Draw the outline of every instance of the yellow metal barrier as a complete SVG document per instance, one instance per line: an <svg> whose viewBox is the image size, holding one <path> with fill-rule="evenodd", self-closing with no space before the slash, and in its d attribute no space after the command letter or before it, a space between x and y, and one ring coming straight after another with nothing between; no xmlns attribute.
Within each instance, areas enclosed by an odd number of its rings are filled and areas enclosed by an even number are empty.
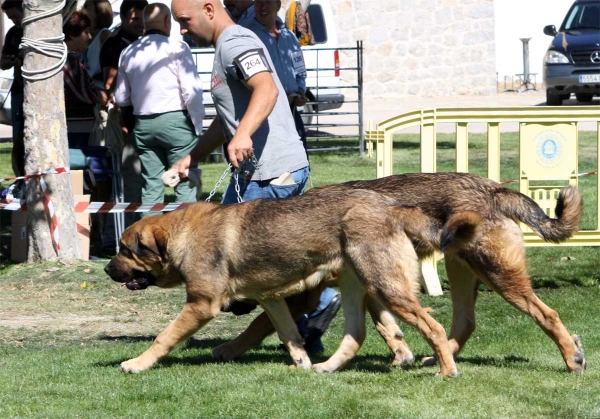
<svg viewBox="0 0 600 419"><path fill-rule="evenodd" d="M487 123L488 153L488 178L500 182L500 122L518 122L520 127L520 155L537 155L536 159L520 159L520 190L539 202L552 213L556 192L560 187L546 187L532 186L529 181L546 180L565 180L572 184L577 185L578 122L596 122L598 143L598 162L600 162L600 108L593 106L572 107L516 107L494 108L443 108L418 110L399 115L381 122L374 127L370 121L365 136L372 154L372 142L376 143L377 178L393 174L393 136L396 132L412 127L420 127L420 154L421 172L436 172L436 128L439 123L454 123L456 130L456 169L460 172L468 172L468 124L473 123ZM572 239L559 245L566 246L600 246L600 179L597 183L596 229L576 232ZM435 263L443 256L438 255L430 260L422 263L425 290L432 295L442 294ZM554 246L554 244L545 242L525 227L524 236L526 246Z"/></svg>

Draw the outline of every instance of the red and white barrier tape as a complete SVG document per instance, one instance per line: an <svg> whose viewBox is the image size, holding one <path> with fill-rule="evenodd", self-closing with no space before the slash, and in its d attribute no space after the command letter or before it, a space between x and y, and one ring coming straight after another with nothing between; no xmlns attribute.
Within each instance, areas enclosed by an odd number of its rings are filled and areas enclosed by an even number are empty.
<svg viewBox="0 0 600 419"><path fill-rule="evenodd" d="M24 176L8 178L0 179L0 183L6 182L7 181L20 180L22 179L27 180L33 178L51 174L56 174L69 173L70 169L67 167L60 167L58 168L49 170L44 172L40 172L33 174Z"/></svg>
<svg viewBox="0 0 600 419"><path fill-rule="evenodd" d="M162 204L125 203L103 202L75 202L75 213L126 213L165 212L169 212L192 204L191 202ZM26 210L26 200L0 200L0 210L21 211Z"/></svg>

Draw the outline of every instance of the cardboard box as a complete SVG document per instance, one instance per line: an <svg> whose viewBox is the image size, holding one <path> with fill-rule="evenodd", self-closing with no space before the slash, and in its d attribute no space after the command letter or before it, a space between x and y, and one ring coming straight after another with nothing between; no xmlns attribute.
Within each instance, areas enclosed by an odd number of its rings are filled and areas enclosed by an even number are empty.
<svg viewBox="0 0 600 419"><path fill-rule="evenodd" d="M70 173L72 192L75 195L83 195L84 191L84 177L83 170L71 170Z"/></svg>
<svg viewBox="0 0 600 419"><path fill-rule="evenodd" d="M27 259L28 246L27 223L27 211L13 211L11 221L12 234L11 237L11 259L16 262L25 262ZM84 213L77 213L75 215L77 226L79 245L83 260L89 260L91 223L90 214ZM90 195L74 195L74 202L90 202Z"/></svg>

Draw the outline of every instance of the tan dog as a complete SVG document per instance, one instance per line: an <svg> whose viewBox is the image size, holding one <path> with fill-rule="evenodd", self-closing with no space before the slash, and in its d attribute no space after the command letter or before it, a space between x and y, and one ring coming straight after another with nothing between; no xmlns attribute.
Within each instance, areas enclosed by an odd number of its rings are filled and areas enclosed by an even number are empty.
<svg viewBox="0 0 600 419"><path fill-rule="evenodd" d="M452 353L457 356L475 329L475 303L480 283L485 283L516 308L530 316L559 347L569 372L582 373L586 365L580 340L576 335L570 336L555 311L547 306L534 294L526 266L524 242L518 221L525 223L546 241L558 243L568 239L578 228L582 215L582 196L576 188L569 187L561 190L556 209L557 219L548 218L535 202L524 195L506 188L495 182L479 176L463 173L420 173L393 176L369 181L357 181L311 189L307 195L320 195L362 189L374 191L396 200L400 205L419 208L428 216L427 231L435 231L430 240L423 240L419 237L411 237L419 259L431 255L434 250L443 251L453 305L453 320L449 340ZM239 357L247 350L257 345L274 330L265 314L257 317L245 332L233 340L214 349L213 357L223 360L231 360ZM410 351L401 338L391 339L385 331L394 329L388 321L386 329L378 329L396 356L392 364L397 365L412 360L402 355ZM291 301L294 313L309 312L314 306L301 307L301 303L318 301L319 290L312 290L311 295ZM432 363L436 360L430 357L425 363Z"/></svg>
<svg viewBox="0 0 600 419"><path fill-rule="evenodd" d="M359 190L333 190L281 200L258 200L236 205L224 205L200 203L165 215L144 218L126 230L121 239L121 251L104 269L113 280L125 283L129 289L142 289L148 286L171 287L182 283L186 286L187 302L181 314L156 339L150 348L138 357L122 363L121 370L134 373L148 369L214 317L233 299L243 298L257 300L268 314L297 367L310 369L311 363L284 298L318 286L334 272L337 276L346 319L345 335L339 348L328 361L312 366L316 372L337 372L355 355L365 338L365 300L368 295L371 309L387 334L386 325L394 321L384 308L420 331L432 348L440 361L440 375L452 377L458 375L443 327L424 311L415 296L418 280L418 259L409 235L424 241L436 240L428 218L419 209L401 207L393 200L375 192Z"/></svg>

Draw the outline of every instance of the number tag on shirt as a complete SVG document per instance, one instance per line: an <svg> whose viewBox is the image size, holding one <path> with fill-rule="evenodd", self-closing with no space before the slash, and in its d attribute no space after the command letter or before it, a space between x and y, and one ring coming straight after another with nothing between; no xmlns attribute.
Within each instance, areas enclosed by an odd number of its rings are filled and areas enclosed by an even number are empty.
<svg viewBox="0 0 600 419"><path fill-rule="evenodd" d="M291 52L291 56L294 69L294 70L296 74L300 74L306 72L306 69L303 56L302 51L293 51L295 52Z"/></svg>
<svg viewBox="0 0 600 419"><path fill-rule="evenodd" d="M237 57L234 61L239 70L244 80L247 80L256 74L262 72L272 72L264 53L263 49L253 49L245 52Z"/></svg>

